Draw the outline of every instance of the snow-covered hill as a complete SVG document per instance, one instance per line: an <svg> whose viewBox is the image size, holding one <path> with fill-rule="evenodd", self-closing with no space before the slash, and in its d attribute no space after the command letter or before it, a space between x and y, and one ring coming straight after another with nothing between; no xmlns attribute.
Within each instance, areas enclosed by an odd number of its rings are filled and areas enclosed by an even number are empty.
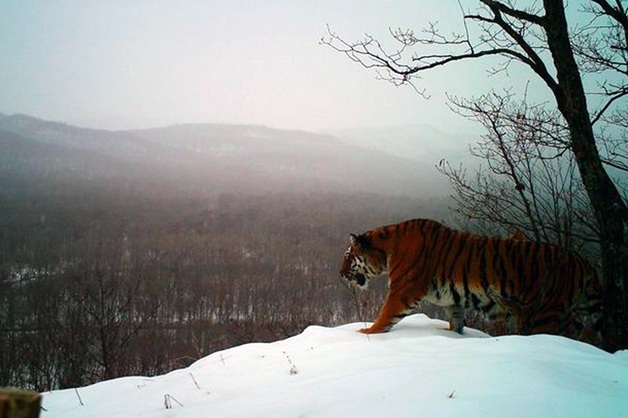
<svg viewBox="0 0 628 418"><path fill-rule="evenodd" d="M529 337L512 336L493 338L470 328L463 337L445 330L446 323L418 314L405 319L388 334L368 336L354 332L365 324L357 323L334 328L311 326L298 336L270 344L249 344L212 354L189 367L156 377L130 377L117 379L82 388L44 393L44 418L61 417L166 417L189 418L212 417L459 417L571 417L628 417L628 351L610 354L588 345L560 337L541 335Z"/></svg>

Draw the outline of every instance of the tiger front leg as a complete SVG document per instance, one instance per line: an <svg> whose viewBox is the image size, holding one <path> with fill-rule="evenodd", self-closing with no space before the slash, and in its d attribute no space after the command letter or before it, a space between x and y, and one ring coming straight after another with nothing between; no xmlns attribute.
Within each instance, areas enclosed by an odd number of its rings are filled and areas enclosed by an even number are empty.
<svg viewBox="0 0 628 418"><path fill-rule="evenodd" d="M365 334L385 333L389 331L392 327L402 319L410 314L420 299L410 296L409 300L407 295L404 297L389 291L383 306L377 319L370 327L361 329L358 331Z"/></svg>

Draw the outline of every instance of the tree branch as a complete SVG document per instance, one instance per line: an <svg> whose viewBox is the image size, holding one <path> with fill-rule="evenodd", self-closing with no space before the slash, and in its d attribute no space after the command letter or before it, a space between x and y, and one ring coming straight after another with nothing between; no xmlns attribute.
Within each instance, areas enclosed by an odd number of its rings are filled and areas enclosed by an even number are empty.
<svg viewBox="0 0 628 418"><path fill-rule="evenodd" d="M544 26L546 18L520 10L513 9L503 3L491 0L481 0L481 2L488 6L488 7L492 9L503 13L520 20L524 20L536 24L540 26Z"/></svg>
<svg viewBox="0 0 628 418"><path fill-rule="evenodd" d="M594 125L598 122L605 112L610 108L613 103L622 98L628 95L628 86L624 86L618 93L612 96L598 112L594 116L591 121L591 124Z"/></svg>

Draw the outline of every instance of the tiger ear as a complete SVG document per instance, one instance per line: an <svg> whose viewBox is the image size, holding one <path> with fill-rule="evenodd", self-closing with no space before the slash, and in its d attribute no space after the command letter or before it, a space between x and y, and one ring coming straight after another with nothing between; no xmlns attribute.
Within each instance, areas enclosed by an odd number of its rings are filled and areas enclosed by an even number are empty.
<svg viewBox="0 0 628 418"><path fill-rule="evenodd" d="M357 235L353 234L350 234L350 244L355 247L359 245L358 243L358 239Z"/></svg>
<svg viewBox="0 0 628 418"><path fill-rule="evenodd" d="M357 249L363 249L367 247L368 247L368 240L363 236L362 235L350 234L350 242L353 247Z"/></svg>

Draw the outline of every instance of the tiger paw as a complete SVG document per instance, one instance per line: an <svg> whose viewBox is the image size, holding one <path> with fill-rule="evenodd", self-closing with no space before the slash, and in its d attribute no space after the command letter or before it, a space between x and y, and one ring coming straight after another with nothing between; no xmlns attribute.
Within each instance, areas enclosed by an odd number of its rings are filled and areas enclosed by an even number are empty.
<svg viewBox="0 0 628 418"><path fill-rule="evenodd" d="M370 334L383 333L388 331L388 328L380 328L373 325L373 326L366 328L359 329L357 332L365 334Z"/></svg>

